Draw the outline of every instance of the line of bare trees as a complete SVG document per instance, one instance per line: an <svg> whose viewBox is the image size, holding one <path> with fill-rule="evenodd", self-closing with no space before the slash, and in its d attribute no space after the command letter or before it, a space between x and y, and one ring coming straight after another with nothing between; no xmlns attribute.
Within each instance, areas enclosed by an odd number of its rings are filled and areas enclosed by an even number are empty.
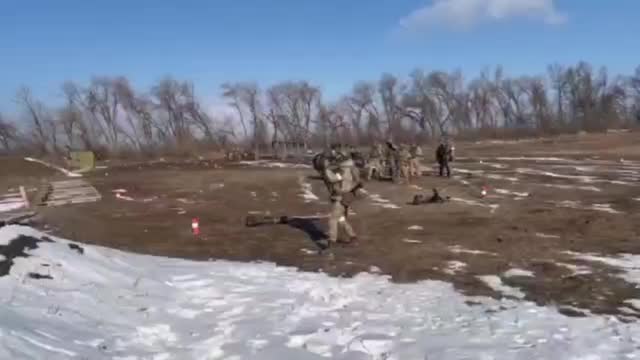
<svg viewBox="0 0 640 360"><path fill-rule="evenodd" d="M582 62L572 66L549 65L545 76L508 77L500 67L484 71L475 78L466 81L460 71L451 72L414 70L406 79L384 73L378 81L357 83L349 93L334 101L325 101L320 88L306 81L285 81L263 90L255 83L240 82L222 84L221 93L236 115L217 116L207 112L196 95L192 83L164 78L146 92L136 91L124 77L97 77L84 87L70 81L62 85L64 105L54 110L34 97L28 88L19 89L15 100L22 112L22 122L12 121L0 114L0 151L58 153L70 148L82 148L112 154L124 151L151 154L162 152L191 152L205 148L225 148L237 144L252 149L256 157L274 144L293 143L304 147L325 146L332 142L348 142L358 144L389 138L399 141L424 141L447 134L490 137L521 134L535 135L566 132L593 131L640 125L640 66L633 75L611 77L604 67L596 71L589 64Z"/></svg>

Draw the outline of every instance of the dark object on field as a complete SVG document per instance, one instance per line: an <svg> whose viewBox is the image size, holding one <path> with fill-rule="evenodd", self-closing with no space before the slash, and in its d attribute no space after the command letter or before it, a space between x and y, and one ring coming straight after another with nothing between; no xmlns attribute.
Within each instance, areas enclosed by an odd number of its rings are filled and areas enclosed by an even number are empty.
<svg viewBox="0 0 640 360"><path fill-rule="evenodd" d="M275 216L259 214L251 214L246 217L245 222L246 227L255 227L263 225L268 225L287 224L289 220L287 216Z"/></svg>
<svg viewBox="0 0 640 360"><path fill-rule="evenodd" d="M28 273L28 276L33 279L37 280L46 279L53 280L53 278L49 275L44 275L36 273Z"/></svg>
<svg viewBox="0 0 640 360"><path fill-rule="evenodd" d="M449 200L450 199L449 195L444 198L441 196L436 188L435 188L431 190L433 191L433 193L431 197L429 198L428 199L426 195L419 194L414 196L413 200L411 204L413 205L428 204L439 203L443 203Z"/></svg>
<svg viewBox="0 0 640 360"><path fill-rule="evenodd" d="M251 214L246 217L245 221L246 227L256 227L266 225L279 225L284 224L296 229L300 230L306 233L309 238L320 250L324 250L328 247L326 242L327 237L326 233L317 225L317 220L327 217L325 216L274 216L266 214Z"/></svg>
<svg viewBox="0 0 640 360"><path fill-rule="evenodd" d="M69 248L76 251L80 254L84 254L84 249L80 246L76 244L68 244Z"/></svg>

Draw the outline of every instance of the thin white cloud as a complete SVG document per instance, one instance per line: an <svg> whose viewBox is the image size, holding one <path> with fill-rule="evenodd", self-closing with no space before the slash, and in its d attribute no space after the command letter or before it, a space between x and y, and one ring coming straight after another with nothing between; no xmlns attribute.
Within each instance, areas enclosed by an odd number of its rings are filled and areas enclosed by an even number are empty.
<svg viewBox="0 0 640 360"><path fill-rule="evenodd" d="M554 0L435 0L429 4L413 11L400 21L400 25L405 31L418 32L436 28L447 28L453 30L467 30L483 23L492 22L515 18L529 18L541 20L545 23L553 25L561 24L567 22L567 16L556 8Z"/></svg>

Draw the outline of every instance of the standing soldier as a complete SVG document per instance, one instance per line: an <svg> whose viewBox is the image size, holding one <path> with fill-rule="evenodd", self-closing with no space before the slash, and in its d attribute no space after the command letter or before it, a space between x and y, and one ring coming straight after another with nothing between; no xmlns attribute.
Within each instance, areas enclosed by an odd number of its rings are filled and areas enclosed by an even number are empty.
<svg viewBox="0 0 640 360"><path fill-rule="evenodd" d="M385 155L386 163L386 167L390 173L391 178L395 183L399 175L398 153L398 149L391 141L387 141L386 144L387 146Z"/></svg>
<svg viewBox="0 0 640 360"><path fill-rule="evenodd" d="M439 176L444 176L444 170L446 170L447 177L451 177L451 172L449 164L450 161L453 161L452 148L447 140L442 140L436 151L436 159L439 165Z"/></svg>
<svg viewBox="0 0 640 360"><path fill-rule="evenodd" d="M339 154L339 164L337 169L331 166L327 159L324 168L324 179L330 194L329 235L329 242L333 244L338 243L353 243L356 239L356 235L353 229L347 220L349 208L355 197L356 193L361 187L358 174L352 159L344 154ZM344 239L338 240L338 234L341 227L349 240Z"/></svg>
<svg viewBox="0 0 640 360"><path fill-rule="evenodd" d="M410 173L411 171L411 176L417 177L421 176L421 163L420 161L423 156L423 151L421 147L417 144L413 144L411 148L411 166Z"/></svg>
<svg viewBox="0 0 640 360"><path fill-rule="evenodd" d="M382 161L383 153L381 145L377 142L371 149L367 163L366 172L366 180L370 180L375 177L375 178L379 179L381 174L382 168Z"/></svg>
<svg viewBox="0 0 640 360"><path fill-rule="evenodd" d="M399 172L399 177L405 180L402 181L409 181L411 176L410 170L411 166L411 154L408 148L405 144L401 144L398 152L397 153L398 160L397 160Z"/></svg>

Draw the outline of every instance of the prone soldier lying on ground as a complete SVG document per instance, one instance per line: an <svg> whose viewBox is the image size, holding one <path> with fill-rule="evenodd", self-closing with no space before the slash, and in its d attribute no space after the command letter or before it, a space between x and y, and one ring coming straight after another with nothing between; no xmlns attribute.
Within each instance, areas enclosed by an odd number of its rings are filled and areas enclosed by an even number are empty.
<svg viewBox="0 0 640 360"><path fill-rule="evenodd" d="M428 199L426 195L421 194L415 195L411 204L414 205L428 204L439 203L443 203L450 200L450 199L449 195L444 198L441 196L436 188L432 188L433 195L429 198Z"/></svg>

